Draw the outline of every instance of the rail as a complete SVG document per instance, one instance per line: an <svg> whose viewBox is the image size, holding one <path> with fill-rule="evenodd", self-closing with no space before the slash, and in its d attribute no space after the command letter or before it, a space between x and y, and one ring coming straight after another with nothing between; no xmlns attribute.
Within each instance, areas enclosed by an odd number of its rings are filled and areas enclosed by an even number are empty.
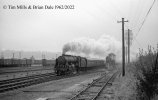
<svg viewBox="0 0 158 100"><path fill-rule="evenodd" d="M108 83L114 79L119 73L120 72L116 72L111 75L107 74L109 75L104 75L98 79L94 81L86 88L80 92L70 99L71 100L96 100L97 98L108 84ZM95 89L95 90L99 90L97 91L91 91Z"/></svg>

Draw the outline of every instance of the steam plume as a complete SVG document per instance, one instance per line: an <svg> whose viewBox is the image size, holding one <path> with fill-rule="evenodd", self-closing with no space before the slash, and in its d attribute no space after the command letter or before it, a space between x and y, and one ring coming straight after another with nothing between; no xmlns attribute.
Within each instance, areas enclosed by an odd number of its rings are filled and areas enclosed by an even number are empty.
<svg viewBox="0 0 158 100"><path fill-rule="evenodd" d="M105 58L109 53L113 53L115 54L117 58L122 58L120 57L121 55L121 42L112 37L107 35L104 35L102 36L97 40L90 38L79 38L71 41L67 43L63 46L63 54L70 54L83 56L87 57L98 58L102 58L106 59Z"/></svg>

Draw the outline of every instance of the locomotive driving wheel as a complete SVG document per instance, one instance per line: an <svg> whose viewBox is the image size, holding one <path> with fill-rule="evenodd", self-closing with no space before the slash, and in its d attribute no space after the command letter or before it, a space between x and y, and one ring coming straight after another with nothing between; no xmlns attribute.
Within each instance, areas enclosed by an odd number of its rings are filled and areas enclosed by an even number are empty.
<svg viewBox="0 0 158 100"><path fill-rule="evenodd" d="M71 74L76 74L77 72L77 71L74 64L72 64L69 66Z"/></svg>
<svg viewBox="0 0 158 100"><path fill-rule="evenodd" d="M72 73L74 74L77 74L76 68L74 66L73 71Z"/></svg>
<svg viewBox="0 0 158 100"><path fill-rule="evenodd" d="M61 73L60 71L57 71L57 74L58 76L62 74Z"/></svg>

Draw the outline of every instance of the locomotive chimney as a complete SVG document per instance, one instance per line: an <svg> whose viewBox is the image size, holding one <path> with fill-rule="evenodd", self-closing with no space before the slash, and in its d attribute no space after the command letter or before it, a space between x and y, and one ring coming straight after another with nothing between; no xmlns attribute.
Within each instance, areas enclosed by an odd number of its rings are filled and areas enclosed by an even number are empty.
<svg viewBox="0 0 158 100"><path fill-rule="evenodd" d="M62 55L65 55L65 51L64 52L63 50Z"/></svg>

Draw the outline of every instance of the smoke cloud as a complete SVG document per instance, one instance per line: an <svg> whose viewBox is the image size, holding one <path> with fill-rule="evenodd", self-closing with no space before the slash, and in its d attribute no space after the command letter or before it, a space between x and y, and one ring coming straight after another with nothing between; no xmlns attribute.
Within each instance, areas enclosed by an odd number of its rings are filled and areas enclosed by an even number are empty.
<svg viewBox="0 0 158 100"><path fill-rule="evenodd" d="M121 42L115 39L115 38L108 35L104 35L102 36L97 40L90 38L79 38L71 41L67 43L63 46L63 54L69 54L82 56L92 58L100 58L105 59L105 58L109 53L113 53L117 56L115 57L120 60L122 52L121 54Z"/></svg>

